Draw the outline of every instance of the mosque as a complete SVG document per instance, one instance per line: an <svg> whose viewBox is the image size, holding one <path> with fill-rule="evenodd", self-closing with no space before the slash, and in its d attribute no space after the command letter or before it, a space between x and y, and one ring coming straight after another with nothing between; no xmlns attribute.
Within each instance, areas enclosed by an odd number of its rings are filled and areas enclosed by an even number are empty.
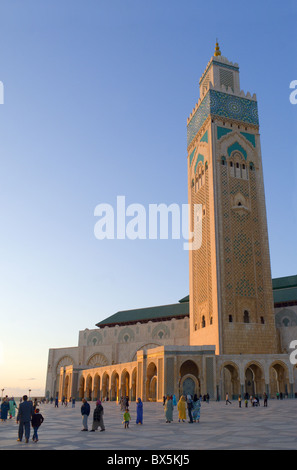
<svg viewBox="0 0 297 470"><path fill-rule="evenodd" d="M262 395L265 391L271 398L280 392L289 397L297 397L297 369L290 361L290 343L297 338L297 275L272 279L271 273L257 103L256 95L240 90L239 66L222 56L218 43L199 81L200 96L187 121L188 200L190 207L190 231L195 230L195 219L200 216L203 236L200 248L189 252L189 294L174 304L120 311L96 324L96 328L79 331L78 346L49 350L45 396L75 398L118 400L121 395L128 395L131 401L139 397L144 401L162 401L164 395L209 394L211 399L223 398L226 392L234 398L245 393ZM195 207L203 208L198 215Z"/></svg>

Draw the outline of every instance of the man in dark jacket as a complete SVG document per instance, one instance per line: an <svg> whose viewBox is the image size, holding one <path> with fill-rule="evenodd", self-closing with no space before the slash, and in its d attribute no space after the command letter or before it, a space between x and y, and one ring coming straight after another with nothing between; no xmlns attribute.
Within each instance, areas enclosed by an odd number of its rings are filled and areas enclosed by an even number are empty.
<svg viewBox="0 0 297 470"><path fill-rule="evenodd" d="M88 417L90 413L90 406L85 398L83 398L82 401L83 403L81 407L81 412L83 424L83 428L82 431L88 431Z"/></svg>
<svg viewBox="0 0 297 470"><path fill-rule="evenodd" d="M18 441L22 441L23 433L25 427L25 440L26 444L29 440L30 436L30 424L33 413L33 406L32 401L28 401L28 399L27 395L23 395L23 402L19 404L17 419L17 423L19 423L18 436Z"/></svg>

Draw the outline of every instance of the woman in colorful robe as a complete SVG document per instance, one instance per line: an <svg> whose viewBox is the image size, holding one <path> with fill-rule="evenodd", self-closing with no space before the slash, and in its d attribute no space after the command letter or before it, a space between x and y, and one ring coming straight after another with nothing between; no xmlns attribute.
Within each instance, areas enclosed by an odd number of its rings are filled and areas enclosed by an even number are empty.
<svg viewBox="0 0 297 470"><path fill-rule="evenodd" d="M16 403L13 397L9 400L9 413L8 411L10 419L15 417L15 413L16 407L17 409Z"/></svg>
<svg viewBox="0 0 297 470"><path fill-rule="evenodd" d="M194 395L193 404L192 415L194 423L195 421L199 422L200 416L200 412L201 404L199 399L196 394Z"/></svg>
<svg viewBox="0 0 297 470"><path fill-rule="evenodd" d="M186 401L184 396L182 395L179 400L177 405L178 413L179 423L181 419L184 422L186 419Z"/></svg>
<svg viewBox="0 0 297 470"><path fill-rule="evenodd" d="M172 399L168 394L167 397L164 408L165 408L165 411L166 423L171 423L169 422L173 421L173 403Z"/></svg>

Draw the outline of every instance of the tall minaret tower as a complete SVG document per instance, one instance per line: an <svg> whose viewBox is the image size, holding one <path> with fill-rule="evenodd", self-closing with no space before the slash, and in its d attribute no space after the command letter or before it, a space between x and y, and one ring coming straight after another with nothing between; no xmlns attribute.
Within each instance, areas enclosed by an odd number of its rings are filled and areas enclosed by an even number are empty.
<svg viewBox="0 0 297 470"><path fill-rule="evenodd" d="M199 207L202 226L202 241L198 248L190 251L190 345L216 345L216 354L256 354L277 353L277 348L267 227L257 104L256 96L240 90L238 64L230 62L222 56L217 42L215 50L199 82L200 97L187 122L188 178L188 196L191 209L190 228L194 230L195 207Z"/></svg>

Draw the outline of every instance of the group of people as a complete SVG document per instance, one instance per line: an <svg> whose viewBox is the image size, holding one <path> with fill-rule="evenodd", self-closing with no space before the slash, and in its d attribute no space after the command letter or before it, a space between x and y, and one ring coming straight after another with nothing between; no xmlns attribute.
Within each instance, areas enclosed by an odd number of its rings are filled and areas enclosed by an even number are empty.
<svg viewBox="0 0 297 470"><path fill-rule="evenodd" d="M100 426L100 432L105 431L105 427L103 417L104 413L104 409L101 400L98 399L96 402L96 406L93 413L93 417L92 428L89 432L95 432ZM120 397L119 404L121 408L121 411L124 411L122 425L123 423L125 429L129 428L131 417L129 410L129 397ZM81 413L83 426L82 431L88 431L88 419L91 411L91 407L85 398L82 399ZM137 400L137 409L136 424L143 424L143 403L140 397Z"/></svg>
<svg viewBox="0 0 297 470"><path fill-rule="evenodd" d="M1 412L0 417L1 421L14 418L16 415L16 421L19 425L18 432L18 441L22 441L23 435L25 431L25 441L28 442L30 437L30 429L31 425L33 429L33 441L38 442L38 430L44 420L38 407L37 398L33 402L24 394L18 407L13 397L9 398L7 396L2 399L0 410ZM195 393L194 397L187 395L182 395L177 403L175 395L169 395L163 397L163 401L166 423L171 423L173 420L173 415L174 407L177 406L178 414L178 422L185 422L188 414L188 423L200 422L201 400L209 402L209 396L199 397ZM93 414L93 419L91 433L99 429L105 432L105 427L103 418L104 414L104 409L101 400L98 399ZM129 428L131 417L129 410L129 396L122 396L119 401L120 408L123 413L123 419L122 423L125 429ZM85 398L83 398L81 408L83 427L82 431L88 431L88 419L91 411L91 407ZM139 397L136 404L137 408L136 424L143 424L143 402ZM248 401L253 406L260 406L260 402L258 397L245 394L244 399L245 407L248 407ZM268 396L264 392L264 407L267 406ZM228 393L226 395L226 405L231 404ZM238 399L239 406L241 408L242 398L239 394ZM75 407L75 399L71 399L72 406ZM55 399L55 407L57 401Z"/></svg>
<svg viewBox="0 0 297 470"><path fill-rule="evenodd" d="M244 400L245 406L247 409L249 401L253 407L261 406L260 405L260 401L258 396L256 395L254 396L247 393L244 396ZM268 401L268 396L264 391L263 397L264 403L264 407L267 407ZM226 400L225 405L231 404L233 403L229 400L229 396L227 392L226 394ZM240 409L241 407L242 402L242 398L241 394L239 394L238 398L238 402Z"/></svg>
<svg viewBox="0 0 297 470"><path fill-rule="evenodd" d="M76 407L75 406L76 401L75 397L70 397L68 400L67 397L63 396L61 401L61 405L67 407L68 403L70 403L72 404L72 408ZM55 403L55 407L59 408L59 399L57 395L55 398L55 400L52 396L47 402L50 402L52 405L53 401Z"/></svg>
<svg viewBox="0 0 297 470"><path fill-rule="evenodd" d="M38 442L38 430L44 419L39 410L38 405L37 399L35 399L33 403L30 399L29 401L27 395L24 395L20 401L18 408L13 397L11 398L6 397L2 400L1 407L1 421L5 422L8 418L11 419L16 417L16 423L19 425L18 430L18 437L17 441L22 442L23 437L25 431L25 442L28 443L30 438L31 425L33 429L33 437L32 439L34 442ZM17 416L15 415L17 410Z"/></svg>
<svg viewBox="0 0 297 470"><path fill-rule="evenodd" d="M171 423L173 420L173 416L174 406L177 406L178 414L178 422L185 422L187 418L186 413L187 411L188 415L189 423L199 422L200 418L201 401L201 397L198 397L196 393L193 398L189 393L187 396L182 395L177 403L176 400L175 395L171 396L164 397L163 401L166 423Z"/></svg>
<svg viewBox="0 0 297 470"><path fill-rule="evenodd" d="M0 414L1 418L0 418L2 422L6 421L7 419L11 419L15 417L15 415L17 408L16 401L15 403L14 397L8 398L8 396L7 396L2 399L1 407L0 408Z"/></svg>

